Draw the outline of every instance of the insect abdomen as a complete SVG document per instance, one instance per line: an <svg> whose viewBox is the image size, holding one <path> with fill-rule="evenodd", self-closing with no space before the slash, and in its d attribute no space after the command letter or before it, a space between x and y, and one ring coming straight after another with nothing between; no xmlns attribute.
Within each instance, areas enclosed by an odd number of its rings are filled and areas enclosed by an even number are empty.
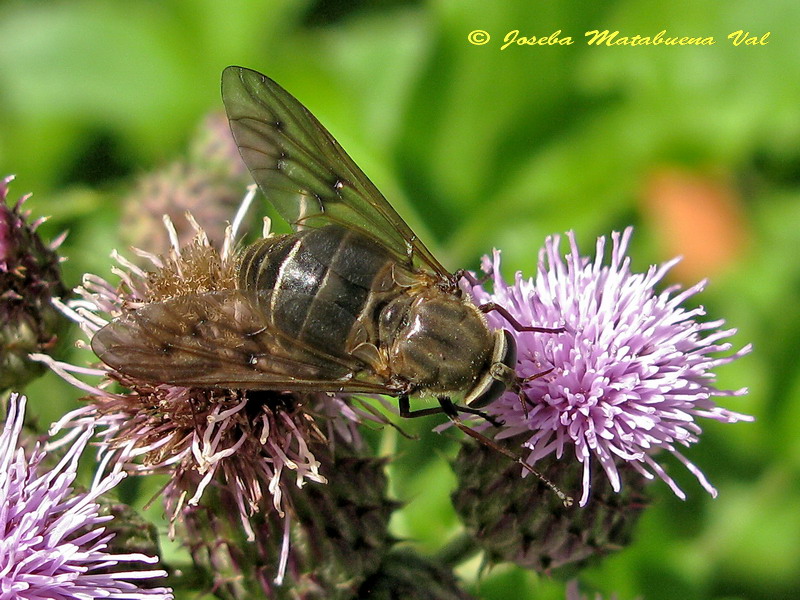
<svg viewBox="0 0 800 600"><path fill-rule="evenodd" d="M242 257L239 273L239 288L260 293L260 306L276 327L294 339L305 342L335 355L348 354L346 343L357 320L373 321L374 316L363 314L371 309L370 294L391 288L391 257L382 247L354 231L333 225L318 229L309 229L290 235L267 238L258 242L247 249Z"/></svg>

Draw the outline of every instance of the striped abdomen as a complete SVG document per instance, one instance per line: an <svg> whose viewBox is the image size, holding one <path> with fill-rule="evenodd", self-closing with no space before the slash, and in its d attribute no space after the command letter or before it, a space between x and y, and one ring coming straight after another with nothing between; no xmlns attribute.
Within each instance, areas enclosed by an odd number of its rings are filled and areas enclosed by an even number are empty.
<svg viewBox="0 0 800 600"><path fill-rule="evenodd" d="M375 333L378 304L388 291L393 296L392 265L394 260L381 246L351 230L332 225L318 229L308 229L294 234L263 239L249 247L242 256L238 285L240 289L261 293L260 307L276 327L291 337L336 356L349 355L348 342L357 321L365 325L365 329ZM372 334L369 341L377 342Z"/></svg>

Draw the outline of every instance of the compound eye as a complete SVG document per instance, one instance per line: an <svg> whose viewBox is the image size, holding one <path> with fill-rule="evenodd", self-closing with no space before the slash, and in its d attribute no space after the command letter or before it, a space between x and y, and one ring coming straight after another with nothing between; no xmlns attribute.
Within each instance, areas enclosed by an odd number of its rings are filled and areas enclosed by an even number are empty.
<svg viewBox="0 0 800 600"><path fill-rule="evenodd" d="M506 330L502 330L505 346L502 356L497 362L500 362L513 371L516 371L517 353L516 341L510 332Z"/></svg>
<svg viewBox="0 0 800 600"><path fill-rule="evenodd" d="M507 386L506 386L505 382L492 378L488 386L488 388L470 402L468 402L468 406L476 408L482 408L487 406L500 397L505 391Z"/></svg>
<svg viewBox="0 0 800 600"><path fill-rule="evenodd" d="M513 384L516 377L515 371L516 363L516 344L512 335L507 330L501 330L496 337L496 342L491 362L491 367L483 376L478 384L464 401L469 407L481 408L487 406L497 399Z"/></svg>

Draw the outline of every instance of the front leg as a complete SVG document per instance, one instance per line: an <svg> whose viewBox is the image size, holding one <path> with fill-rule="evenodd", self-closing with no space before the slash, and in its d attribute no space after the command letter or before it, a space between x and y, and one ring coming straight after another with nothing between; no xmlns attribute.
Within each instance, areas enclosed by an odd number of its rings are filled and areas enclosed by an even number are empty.
<svg viewBox="0 0 800 600"><path fill-rule="evenodd" d="M565 493L536 469L527 463L524 459L505 447L501 446L495 441L472 429L463 423L458 415L459 408L455 405L447 398L439 398L442 410L456 427L480 443L509 458L518 464L523 468L538 478L548 487L555 492L565 507L570 507L573 503L573 499Z"/></svg>
<svg viewBox="0 0 800 600"><path fill-rule="evenodd" d="M440 403L440 411L445 413L452 420L451 415L457 415L458 412L475 415L480 417L495 427L500 427L503 423L487 413L478 409L465 406L461 406L453 403L448 397L439 397L438 399Z"/></svg>
<svg viewBox="0 0 800 600"><path fill-rule="evenodd" d="M471 272L465 269L458 269L453 275L453 277L456 282L463 278L473 287L484 284L490 278L490 274L485 274L479 279Z"/></svg>
<svg viewBox="0 0 800 600"><path fill-rule="evenodd" d="M444 412L443 407L441 406L411 411L410 408L409 395L401 395L398 399L400 416L404 418L415 418L427 416Z"/></svg>
<svg viewBox="0 0 800 600"><path fill-rule="evenodd" d="M481 417L495 427L499 427L504 423L498 420L484 412L474 408L467 407L456 405L448 397L438 397L440 406L423 409L414 410L410 410L410 403L408 395L403 395L398 398L400 416L404 418L415 418L444 413L452 420L451 415L456 415L460 412L475 415Z"/></svg>

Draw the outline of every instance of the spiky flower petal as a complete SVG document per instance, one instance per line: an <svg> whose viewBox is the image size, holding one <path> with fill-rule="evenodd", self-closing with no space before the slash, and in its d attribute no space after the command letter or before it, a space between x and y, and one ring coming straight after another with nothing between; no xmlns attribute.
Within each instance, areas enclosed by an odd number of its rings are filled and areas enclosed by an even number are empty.
<svg viewBox="0 0 800 600"><path fill-rule="evenodd" d="M653 455L664 449L678 458L713 496L717 493L699 469L677 449L695 443L701 431L697 418L708 418L728 423L751 421L752 417L718 407L713 398L744 395L747 389L731 391L715 389L712 368L732 362L750 351L749 345L729 355L731 343L724 341L735 333L735 329L722 329L724 320L700 321L705 314L703 307L684 308L682 304L705 287L705 281L681 292L676 285L657 292L656 287L678 259L639 273L631 272L627 250L632 231L630 227L621 234L614 233L609 265L604 265L606 238L599 238L594 259L581 256L573 234L569 233L569 253L562 259L559 249L560 237L549 237L540 255L537 277L526 280L519 273L512 285L501 278L499 252L495 252L493 260L485 259L484 268L494 282L493 293L476 284L471 290L478 303L495 302L506 308L520 323L566 329L561 334L516 333L520 376L526 377L553 368L552 373L524 384L529 406L523 407L516 393L507 393L488 409L506 425L501 437L523 436L531 465L554 452L558 458L570 451L583 466L581 505L589 500L593 462L600 465L616 491L621 488L618 460L626 461L647 478L659 475L681 499L685 495ZM500 314L489 314L491 325L513 330Z"/></svg>
<svg viewBox="0 0 800 600"><path fill-rule="evenodd" d="M126 475L118 469L96 478L89 490L78 494L74 486L78 461L92 435L92 430L82 431L55 468L45 470L42 463L47 455L37 443L28 457L19 446L26 402L24 397L11 395L4 431L0 435L0 599L22 599L88 600L96 598L141 599L168 599L173 597L169 588L150 587L152 579L167 576L164 571L152 568L159 558L136 552L118 552L111 549L115 536L112 515L102 515L98 498L114 487Z"/></svg>

